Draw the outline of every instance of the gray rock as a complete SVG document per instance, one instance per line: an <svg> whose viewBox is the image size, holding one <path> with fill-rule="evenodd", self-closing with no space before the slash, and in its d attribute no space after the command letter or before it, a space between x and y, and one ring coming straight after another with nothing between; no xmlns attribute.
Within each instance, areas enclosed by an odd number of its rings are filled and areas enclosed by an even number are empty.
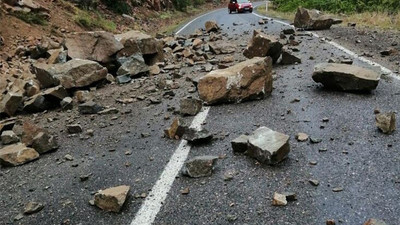
<svg viewBox="0 0 400 225"><path fill-rule="evenodd" d="M285 65L290 65L298 63L301 63L301 59L297 56L296 56L291 52L290 52L287 50L283 50L282 53L282 58L280 64Z"/></svg>
<svg viewBox="0 0 400 225"><path fill-rule="evenodd" d="M195 178L210 176L212 175L213 169L214 164L218 158L217 156L197 156L185 162L182 172L185 175L190 177Z"/></svg>
<svg viewBox="0 0 400 225"><path fill-rule="evenodd" d="M94 205L95 205L101 209L106 211L115 212L119 212L123 206L125 202L129 192L130 188L130 186L122 185L123 186L119 186L110 188L103 190L97 191L99 192L95 194L94 199Z"/></svg>
<svg viewBox="0 0 400 225"><path fill-rule="evenodd" d="M247 151L248 149L248 144L249 136L245 135L242 135L238 137L231 141L231 145L232 145L233 152L238 153L243 153Z"/></svg>
<svg viewBox="0 0 400 225"><path fill-rule="evenodd" d="M206 130L207 129L197 130L193 128L187 128L184 133L183 135L183 139L187 140L190 143L194 145L202 144L207 143L212 140L213 136L213 135Z"/></svg>
<svg viewBox="0 0 400 225"><path fill-rule="evenodd" d="M283 160L287 157L290 151L289 136L272 130L266 127L260 127L252 133L249 137L249 148L247 152L248 155L256 159L262 163L266 163L272 165L277 164Z"/></svg>
<svg viewBox="0 0 400 225"><path fill-rule="evenodd" d="M78 108L80 113L83 114L96 114L104 109L104 107L92 101L89 101L79 105Z"/></svg>
<svg viewBox="0 0 400 225"><path fill-rule="evenodd" d="M131 76L128 74L124 75L121 75L116 77L116 82L119 84L125 84L131 82L132 80Z"/></svg>
<svg viewBox="0 0 400 225"><path fill-rule="evenodd" d="M371 70L352 65L331 63L322 63L315 66L314 71L312 77L315 82L322 83L325 87L345 91L371 91L377 88L381 75Z"/></svg>
<svg viewBox="0 0 400 225"><path fill-rule="evenodd" d="M63 110L71 110L73 107L73 99L70 97L65 97L65 99L64 97L60 103L61 106Z"/></svg>
<svg viewBox="0 0 400 225"><path fill-rule="evenodd" d="M14 132L10 130L6 130L1 133L1 140L3 145L13 144L19 142L20 140L20 139Z"/></svg>
<svg viewBox="0 0 400 225"><path fill-rule="evenodd" d="M29 98L24 102L24 106L23 109L24 111L33 113L37 112L41 112L51 108L55 103L50 102L49 100L44 97L42 93L37 94Z"/></svg>
<svg viewBox="0 0 400 225"><path fill-rule="evenodd" d="M394 132L396 129L396 116L394 112L390 112L386 113L380 113L375 116L376 125L382 132L386 134L390 134Z"/></svg>
<svg viewBox="0 0 400 225"><path fill-rule="evenodd" d="M117 72L117 75L127 75L134 76L149 72L149 68L146 64L144 59L142 55L138 54L136 54L129 57L122 57L118 59L118 61L121 65Z"/></svg>
<svg viewBox="0 0 400 225"><path fill-rule="evenodd" d="M193 116L197 115L200 111L202 107L203 103L201 100L192 98L184 98L180 100L180 113L185 116L186 115Z"/></svg>

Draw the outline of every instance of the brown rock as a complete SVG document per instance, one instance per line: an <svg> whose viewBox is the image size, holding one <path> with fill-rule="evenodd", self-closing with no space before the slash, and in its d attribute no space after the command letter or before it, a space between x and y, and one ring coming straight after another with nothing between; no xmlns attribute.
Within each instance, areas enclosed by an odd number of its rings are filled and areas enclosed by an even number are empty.
<svg viewBox="0 0 400 225"><path fill-rule="evenodd" d="M396 129L396 116L394 112L390 112L386 113L380 113L375 116L376 125L382 132L386 134L390 134L394 132Z"/></svg>
<svg viewBox="0 0 400 225"><path fill-rule="evenodd" d="M22 102L23 101L23 97L22 94L18 93L14 93L8 92L3 98L1 102L0 103L0 115L1 113L5 113L9 116L13 116L16 112L19 106Z"/></svg>
<svg viewBox="0 0 400 225"><path fill-rule="evenodd" d="M49 151L51 151L59 148L59 146L54 136L50 135L46 132L39 132L33 139L32 147L40 154L43 154Z"/></svg>
<svg viewBox="0 0 400 225"><path fill-rule="evenodd" d="M302 28L308 30L319 30L328 29L333 25L334 21L333 19L325 15L321 12L317 10L310 10L303 8L299 7L295 16L294 22L294 26L297 28Z"/></svg>
<svg viewBox="0 0 400 225"><path fill-rule="evenodd" d="M220 29L216 22L217 21L207 21L205 24L205 28L207 33L214 32L218 31Z"/></svg>
<svg viewBox="0 0 400 225"><path fill-rule="evenodd" d="M9 145L0 149L0 164L4 166L16 166L24 164L39 158L39 153L34 150L33 148L29 148L25 145L20 143L12 145Z"/></svg>
<svg viewBox="0 0 400 225"><path fill-rule="evenodd" d="M228 42L220 40L221 41L211 42L209 44L210 49L214 54L218 55L223 54L227 54L234 53L236 50L236 46Z"/></svg>
<svg viewBox="0 0 400 225"><path fill-rule="evenodd" d="M213 104L227 102L240 102L246 100L262 98L272 92L272 62L271 58L258 58L258 57L240 63L228 68L219 70L215 70L200 78L198 85L199 95L201 100L208 104Z"/></svg>
<svg viewBox="0 0 400 225"><path fill-rule="evenodd" d="M285 65L290 65L298 63L301 63L301 59L297 56L296 56L291 52L287 51L289 50L286 50L282 51L282 58L280 64Z"/></svg>
<svg viewBox="0 0 400 225"><path fill-rule="evenodd" d="M370 219L363 224L364 225L387 225L384 221L375 219L373 218Z"/></svg>
<svg viewBox="0 0 400 225"><path fill-rule="evenodd" d="M272 205L275 206L286 206L287 204L286 196L282 194L280 194L276 192L275 191L273 198Z"/></svg>
<svg viewBox="0 0 400 225"><path fill-rule="evenodd" d="M107 211L115 212L119 212L121 209L126 199L130 189L130 186L128 186L122 185L124 186L119 186L110 188L103 190L97 191L99 192L95 194L94 199L94 204L101 209Z"/></svg>
<svg viewBox="0 0 400 225"><path fill-rule="evenodd" d="M178 139L182 137L185 131L185 126L183 122L180 118L175 118L172 123L170 127L164 131L166 136L171 139Z"/></svg>
<svg viewBox="0 0 400 225"><path fill-rule="evenodd" d="M113 34L107 32L101 31L94 32L87 32L75 33L67 37L65 45L68 50L68 56L74 59L82 59L91 60L102 63L108 63L114 60L113 59L112 56L118 52L119 50L123 49L123 45L117 41Z"/></svg>
<svg viewBox="0 0 400 225"><path fill-rule="evenodd" d="M278 60L281 54L282 49L283 45L276 38L262 33L261 30L254 30L252 39L251 40L248 46L243 53L244 56L248 58L260 57L264 57L269 56L272 58L274 63Z"/></svg>
<svg viewBox="0 0 400 225"><path fill-rule="evenodd" d="M296 136L296 140L298 140L300 142L304 142L308 140L309 136L307 134L303 133L298 133Z"/></svg>
<svg viewBox="0 0 400 225"><path fill-rule="evenodd" d="M21 138L21 142L25 144L27 146L31 146L33 143L33 139L41 132L46 132L44 129L26 120L27 121L19 121L14 125L13 129L14 133L20 137Z"/></svg>

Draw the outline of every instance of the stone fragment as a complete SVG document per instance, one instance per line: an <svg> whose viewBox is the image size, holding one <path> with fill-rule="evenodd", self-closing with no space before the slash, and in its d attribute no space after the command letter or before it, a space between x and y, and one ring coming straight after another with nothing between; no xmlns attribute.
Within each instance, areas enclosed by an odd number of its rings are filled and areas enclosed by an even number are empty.
<svg viewBox="0 0 400 225"><path fill-rule="evenodd" d="M13 144L19 142L20 140L20 139L13 131L9 130L5 131L4 130L1 134L1 141L3 145Z"/></svg>
<svg viewBox="0 0 400 225"><path fill-rule="evenodd" d="M81 133L83 131L81 126L78 124L69 124L71 125L67 125L67 129L68 133L72 134Z"/></svg>
<svg viewBox="0 0 400 225"><path fill-rule="evenodd" d="M50 135L46 132L41 132L37 134L33 139L32 147L40 154L43 154L49 151L51 151L59 148L59 146L54 136Z"/></svg>
<svg viewBox="0 0 400 225"><path fill-rule="evenodd" d="M295 30L292 28L289 28L282 30L282 33L286 35L290 35L295 34Z"/></svg>
<svg viewBox="0 0 400 225"><path fill-rule="evenodd" d="M210 42L209 45L211 52L212 52L217 55L223 54L227 54L234 53L236 50L236 46L228 42L222 40L218 40L220 41Z"/></svg>
<svg viewBox="0 0 400 225"><path fill-rule="evenodd" d="M44 205L38 202L29 202L25 205L24 210L24 214L28 214L27 215L36 213L40 211L44 208Z"/></svg>
<svg viewBox="0 0 400 225"><path fill-rule="evenodd" d="M394 112L390 112L386 113L380 113L375 115L376 126L385 134L389 134L393 133L396 129L396 116Z"/></svg>
<svg viewBox="0 0 400 225"><path fill-rule="evenodd" d="M296 56L291 52L290 52L287 50L283 50L282 53L282 58L280 62L280 64L285 65L290 65L298 63L301 63L301 59L297 56Z"/></svg>
<svg viewBox="0 0 400 225"><path fill-rule="evenodd" d="M311 185L315 186L319 186L319 181L314 179L310 179L309 182Z"/></svg>
<svg viewBox="0 0 400 225"><path fill-rule="evenodd" d="M213 136L210 132L205 129L199 130L197 130L193 128L187 128L184 133L183 135L183 139L187 140L190 143L194 145L203 144L208 142L212 140Z"/></svg>
<svg viewBox="0 0 400 225"><path fill-rule="evenodd" d="M275 192L273 198L272 205L275 206L286 206L287 204L286 196L282 194Z"/></svg>
<svg viewBox="0 0 400 225"><path fill-rule="evenodd" d="M219 70L215 70L200 78L198 82L198 88L200 99L204 101L207 104L214 104L228 102L239 102L247 100L258 99L262 98L266 95L269 95L272 91L272 62L271 58L261 58L257 57L237 64L228 68Z"/></svg>
<svg viewBox="0 0 400 225"><path fill-rule="evenodd" d="M326 220L326 225L335 225L336 224L335 220L331 219L327 219L329 220Z"/></svg>
<svg viewBox="0 0 400 225"><path fill-rule="evenodd" d="M377 88L381 75L371 70L352 65L331 63L322 63L315 66L314 71L312 77L315 82L322 83L325 87L345 91L371 91Z"/></svg>
<svg viewBox="0 0 400 225"><path fill-rule="evenodd" d="M260 127L252 133L249 137L249 147L247 153L249 156L255 158L262 163L270 164L272 165L277 164L284 160L288 155L290 151L289 136L272 130L266 127Z"/></svg>
<svg viewBox="0 0 400 225"><path fill-rule="evenodd" d="M73 99L70 97L65 97L65 99L64 97L60 103L61 106L63 110L71 110L73 107Z"/></svg>
<svg viewBox="0 0 400 225"><path fill-rule="evenodd" d="M119 110L117 108L111 107L112 108L108 108L101 111L96 114L102 115L115 114L119 113Z"/></svg>
<svg viewBox="0 0 400 225"><path fill-rule="evenodd" d="M53 104L53 103L46 99L42 93L40 93L38 94L33 96L27 99L24 103L23 110L26 112L34 113L39 112L45 111L46 110L52 108Z"/></svg>
<svg viewBox="0 0 400 225"><path fill-rule="evenodd" d="M33 144L33 140L35 136L36 136L41 132L46 132L44 129L32 123L28 120L24 120L26 121L17 121L13 128L13 132L21 138L21 142L25 144L26 146L30 146Z"/></svg>
<svg viewBox="0 0 400 225"><path fill-rule="evenodd" d="M372 218L368 220L362 225L387 225L384 221Z"/></svg>
<svg viewBox="0 0 400 225"><path fill-rule="evenodd" d="M299 133L297 134L296 135L296 140L300 142L304 142L308 140L309 136L307 134L303 133Z"/></svg>
<svg viewBox="0 0 400 225"><path fill-rule="evenodd" d="M212 175L213 169L214 164L218 158L217 156L197 156L185 162L182 172L185 175L190 177L195 178L210 176Z"/></svg>
<svg viewBox="0 0 400 225"><path fill-rule="evenodd" d="M215 22L217 21L206 21L205 26L205 28L207 33L214 32L218 31L220 29L217 23Z"/></svg>
<svg viewBox="0 0 400 225"><path fill-rule="evenodd" d="M7 92L9 93L5 94L0 102L0 114L4 113L8 115L9 116L13 116L16 112L19 106L22 102L23 101L23 97L22 94L18 93Z"/></svg>
<svg viewBox="0 0 400 225"><path fill-rule="evenodd" d="M184 98L180 100L180 112L183 116L190 115L188 116L193 116L197 115L200 111L202 107L203 102L201 100L193 98Z"/></svg>
<svg viewBox="0 0 400 225"><path fill-rule="evenodd" d="M6 146L1 149L0 150L0 164L4 166L18 166L27 163L36 159L39 158L39 153L37 152L32 148L31 148L26 147L26 145L21 143L20 143L15 144Z"/></svg>
<svg viewBox="0 0 400 225"><path fill-rule="evenodd" d="M79 103L84 103L92 100L94 97L93 93L86 90L79 90L74 93L74 95L76 99Z"/></svg>
<svg viewBox="0 0 400 225"><path fill-rule="evenodd" d="M299 7L297 10L294 21L294 25L296 28L300 28L308 30L321 30L328 29L333 25L334 21L333 19L328 16L325 15L321 12L315 9L311 10L305 8Z"/></svg>
<svg viewBox="0 0 400 225"><path fill-rule="evenodd" d="M244 153L246 152L248 148L248 144L249 136L245 135L241 135L230 142L232 146L233 152L238 153Z"/></svg>
<svg viewBox="0 0 400 225"><path fill-rule="evenodd" d="M182 137L184 133L186 128L183 121L179 118L175 118L172 123L170 127L171 128L166 129L164 132L167 137L171 139L178 139Z"/></svg>
<svg viewBox="0 0 400 225"><path fill-rule="evenodd" d="M128 74L124 74L126 75L121 75L116 77L116 82L119 84L126 84L131 82L132 80L131 76Z"/></svg>
<svg viewBox="0 0 400 225"><path fill-rule="evenodd" d="M101 209L106 211L115 212L119 212L124 204L130 189L130 186L122 185L124 186L120 186L109 188L104 190L100 190L95 194L94 199L94 204Z"/></svg>
<svg viewBox="0 0 400 225"><path fill-rule="evenodd" d="M80 114L96 114L104 109L104 107L92 101L89 101L79 105L78 107Z"/></svg>
<svg viewBox="0 0 400 225"><path fill-rule="evenodd" d="M281 55L283 45L274 37L268 35L261 32L261 30L254 30L252 38L249 43L243 54L246 58L263 57L270 56L275 64Z"/></svg>
<svg viewBox="0 0 400 225"><path fill-rule="evenodd" d="M108 72L107 68L103 67L98 63L93 61L78 59L74 59L62 64L50 64L39 63L33 64L33 72L36 76L39 81L42 88L54 87L60 84L66 89L75 88L85 87L90 85L98 81L102 80L106 77Z"/></svg>
<svg viewBox="0 0 400 225"><path fill-rule="evenodd" d="M115 39L114 34L102 31L97 31L95 32L84 32L74 33L70 35L66 38L65 46L67 47L68 51L68 56L73 59L83 59L90 60L102 63L109 63L113 61L113 57L119 50L123 49L123 45Z"/></svg>

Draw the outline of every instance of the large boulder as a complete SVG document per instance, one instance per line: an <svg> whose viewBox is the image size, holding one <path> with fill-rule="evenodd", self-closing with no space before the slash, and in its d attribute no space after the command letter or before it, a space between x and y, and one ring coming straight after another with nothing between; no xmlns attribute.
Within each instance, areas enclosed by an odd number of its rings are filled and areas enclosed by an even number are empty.
<svg viewBox="0 0 400 225"><path fill-rule="evenodd" d="M67 37L65 44L68 50L68 56L74 59L84 59L96 61L102 63L109 63L115 60L113 57L117 52L123 48L123 45L115 39L114 35L110 33L102 31L97 31L95 32L85 32L75 33Z"/></svg>
<svg viewBox="0 0 400 225"><path fill-rule="evenodd" d="M311 10L304 8L299 7L296 13L294 21L294 26L297 28L302 28L308 30L319 30L328 29L335 23L334 19L330 18L319 11L315 9Z"/></svg>
<svg viewBox="0 0 400 225"><path fill-rule="evenodd" d="M164 59L163 52L163 44L161 40L156 39L151 36L136 30L134 30L121 34L115 35L115 38L123 45L123 49L117 53L117 58L124 57L128 57L135 54L142 54L148 65L152 65L163 60Z"/></svg>
<svg viewBox="0 0 400 225"><path fill-rule="evenodd" d="M121 65L117 72L117 75L126 75L133 76L148 72L149 72L149 67L145 62L144 58L139 54L135 54L129 57L122 57L118 59L118 60Z"/></svg>
<svg viewBox="0 0 400 225"><path fill-rule="evenodd" d="M259 30L254 30L252 39L243 53L245 57L249 58L258 57L263 57L270 56L273 60L274 63L278 60L281 54L283 45L276 38L269 35L263 33Z"/></svg>
<svg viewBox="0 0 400 225"><path fill-rule="evenodd" d="M205 26L205 28L207 33L214 32L218 31L220 29L217 23L215 22L217 21L206 21Z"/></svg>
<svg viewBox="0 0 400 225"><path fill-rule="evenodd" d="M245 100L258 99L272 92L272 84L273 80L272 75L272 61L270 57L264 58L257 57L245 61L228 68L219 70L215 70L200 78L198 82L198 88L200 99L209 104L213 104L227 102L240 102Z"/></svg>
<svg viewBox="0 0 400 225"><path fill-rule="evenodd" d="M99 63L88 60L74 59L62 64L55 64L51 65L42 63L38 63L33 65L33 71L40 83L43 88L52 87L60 84L66 89L83 87L88 86L95 82L99 81L105 78L108 72L107 68L103 67Z"/></svg>
<svg viewBox="0 0 400 225"><path fill-rule="evenodd" d="M270 164L273 165L278 163L282 161L286 158L290 151L289 136L272 130L266 127L260 127L251 134L248 141L249 146L247 152L248 156L255 158L262 163Z"/></svg>
<svg viewBox="0 0 400 225"><path fill-rule="evenodd" d="M315 66L314 71L312 78L315 82L322 83L325 87L345 91L370 91L375 89L378 85L381 75L371 70L352 65L331 63L322 63Z"/></svg>
<svg viewBox="0 0 400 225"><path fill-rule="evenodd" d="M21 165L34 160L38 158L39 157L39 153L34 150L33 148L29 148L25 145L20 143L12 145L9 145L1 149L0 150L0 164L4 166L16 166Z"/></svg>

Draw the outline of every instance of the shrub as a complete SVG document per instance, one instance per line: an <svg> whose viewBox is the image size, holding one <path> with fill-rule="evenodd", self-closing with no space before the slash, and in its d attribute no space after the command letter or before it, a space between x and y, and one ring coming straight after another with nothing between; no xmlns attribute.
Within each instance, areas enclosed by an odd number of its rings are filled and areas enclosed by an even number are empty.
<svg viewBox="0 0 400 225"><path fill-rule="evenodd" d="M83 27L91 29L96 28L100 28L104 30L112 32L115 31L116 27L115 23L111 21L105 19L99 14L98 13L93 17L88 13L84 11L79 11L77 15L74 18L75 22L79 25Z"/></svg>
<svg viewBox="0 0 400 225"><path fill-rule="evenodd" d="M190 0L174 0L172 1L175 8L180 11L186 11L187 8L190 4L191 6L191 4Z"/></svg>
<svg viewBox="0 0 400 225"><path fill-rule="evenodd" d="M130 14L132 11L131 6L124 0L102 0L103 3L111 10L116 13L121 14Z"/></svg>
<svg viewBox="0 0 400 225"><path fill-rule="evenodd" d="M18 18L22 20L27 23L31 24L46 25L47 25L47 21L46 20L42 15L32 12L26 12L16 11L11 14Z"/></svg>

